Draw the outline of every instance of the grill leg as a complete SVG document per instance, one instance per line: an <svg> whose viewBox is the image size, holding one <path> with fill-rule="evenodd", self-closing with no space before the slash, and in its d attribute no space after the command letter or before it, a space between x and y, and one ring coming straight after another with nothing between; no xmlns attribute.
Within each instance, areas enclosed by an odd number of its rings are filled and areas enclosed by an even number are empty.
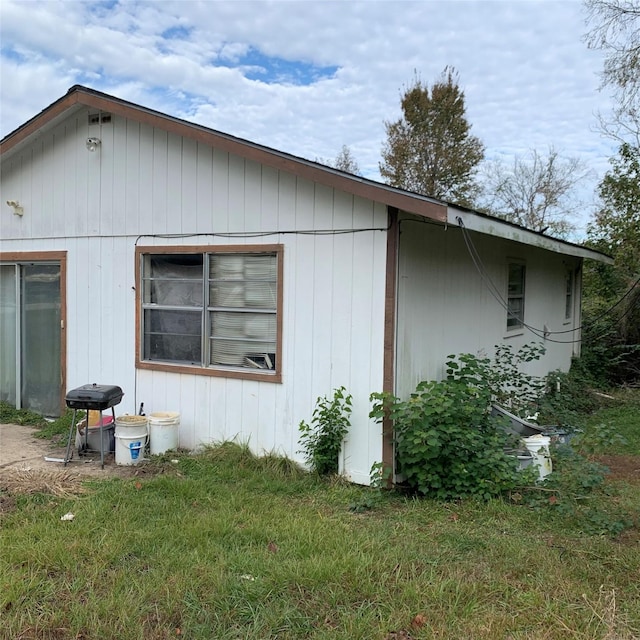
<svg viewBox="0 0 640 640"><path fill-rule="evenodd" d="M102 410L100 410L99 419L100 446L101 464L101 468L104 469L104 433L102 421Z"/></svg>
<svg viewBox="0 0 640 640"><path fill-rule="evenodd" d="M70 453L73 434L75 433L76 417L77 411L78 410L74 409L72 421L69 433L67 446L64 461L65 467L70 460L71 460Z"/></svg>

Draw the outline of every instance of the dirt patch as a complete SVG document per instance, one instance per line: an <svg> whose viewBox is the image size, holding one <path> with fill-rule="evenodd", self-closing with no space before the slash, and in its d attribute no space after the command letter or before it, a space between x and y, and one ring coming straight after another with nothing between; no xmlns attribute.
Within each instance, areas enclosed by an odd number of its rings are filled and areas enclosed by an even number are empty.
<svg viewBox="0 0 640 640"><path fill-rule="evenodd" d="M640 456L624 455L600 455L595 457L595 460L609 469L608 479L615 480L624 480L633 483L640 483Z"/></svg>
<svg viewBox="0 0 640 640"><path fill-rule="evenodd" d="M65 455L66 438L62 441L57 442L45 439L35 438L36 429L30 426L10 424L0 424L0 480L10 472L15 471L29 471L35 474L42 472L58 472L62 470L83 476L94 476L103 477L131 475L132 468L116 465L114 454L110 453L104 456L104 469L101 468L99 452L91 455L80 456L72 445L72 459L66 466L62 463L48 461L44 458L52 458L63 459Z"/></svg>
<svg viewBox="0 0 640 640"><path fill-rule="evenodd" d="M100 452L81 456L72 445L73 457L67 464L49 461L45 458L64 459L66 448L66 438L56 437L52 440L35 438L36 428L29 426L10 424L0 424L0 514L14 511L16 503L15 496L21 494L43 493L65 497L88 492L86 481L92 479L123 478L153 476L165 473L176 473L175 466L169 463L143 462L138 465L116 465L114 453L104 454L104 468L101 467Z"/></svg>

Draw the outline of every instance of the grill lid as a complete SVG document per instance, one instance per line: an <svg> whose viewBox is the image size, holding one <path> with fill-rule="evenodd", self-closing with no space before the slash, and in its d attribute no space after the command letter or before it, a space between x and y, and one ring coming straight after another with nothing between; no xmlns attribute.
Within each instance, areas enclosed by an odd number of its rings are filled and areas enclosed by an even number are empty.
<svg viewBox="0 0 640 640"><path fill-rule="evenodd" d="M69 391L65 398L67 406L74 409L84 409L103 410L119 404L124 394L122 390L119 386L111 385L101 385L95 383L91 384L87 384Z"/></svg>

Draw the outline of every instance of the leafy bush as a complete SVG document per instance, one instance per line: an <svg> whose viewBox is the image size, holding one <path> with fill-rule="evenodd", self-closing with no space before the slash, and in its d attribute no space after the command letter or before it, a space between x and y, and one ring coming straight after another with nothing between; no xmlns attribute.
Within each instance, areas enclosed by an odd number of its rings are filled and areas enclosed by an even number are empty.
<svg viewBox="0 0 640 640"><path fill-rule="evenodd" d="M515 495L518 501L523 500L525 504L537 509L548 509L564 526L568 525L590 535L602 535L615 536L634 525L633 517L619 505L616 499L611 495L612 487L604 482L607 472L606 467L583 456L572 447L565 445L554 445L551 449L553 464L553 473L547 476L541 486L532 486Z"/></svg>
<svg viewBox="0 0 640 640"><path fill-rule="evenodd" d="M339 453L350 426L350 416L352 409L352 396L347 394L344 386L334 390L333 400L326 397L318 397L310 425L303 420L299 425L301 449L306 461L314 471L321 475L337 474L339 467Z"/></svg>
<svg viewBox="0 0 640 640"><path fill-rule="evenodd" d="M511 439L498 420L490 415L491 389L489 383L489 361L464 353L456 358L452 355L447 363L448 379L441 381L421 382L408 400L402 400L388 393L371 393L373 406L370 416L380 422L386 415L393 421L396 441L397 468L411 491L445 500L473 496L489 499L515 487L521 480L514 457L508 455L504 450L512 444Z"/></svg>
<svg viewBox="0 0 640 640"><path fill-rule="evenodd" d="M591 391L590 378L581 373L579 364L576 360L568 373L557 371L552 372L546 377L547 382L545 390L539 399L537 404L539 413L538 423L543 424L556 425L564 428L573 429L579 427L583 414L592 412L600 406L603 402Z"/></svg>
<svg viewBox="0 0 640 640"><path fill-rule="evenodd" d="M545 378L528 374L521 369L524 364L540 359L546 352L546 347L540 343L531 343L523 345L519 350L514 351L512 345L504 344L496 345L494 358L493 362L488 364L487 381L493 397L496 402L509 408L514 413L522 417L535 411L536 404L546 385Z"/></svg>

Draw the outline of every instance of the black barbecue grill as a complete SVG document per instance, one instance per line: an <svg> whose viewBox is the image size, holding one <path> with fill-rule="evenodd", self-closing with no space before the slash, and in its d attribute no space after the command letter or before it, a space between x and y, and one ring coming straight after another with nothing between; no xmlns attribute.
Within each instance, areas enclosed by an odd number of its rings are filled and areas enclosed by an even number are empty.
<svg viewBox="0 0 640 640"><path fill-rule="evenodd" d="M100 432L100 444L101 464L104 469L104 447L102 433L102 411L108 408L112 409L113 420L115 425L115 406L119 404L124 394L120 386L106 385L100 385L95 383L84 385L68 392L65 398L66 406L74 410L64 462L65 466L71 459L71 443L75 431L77 410L88 410L100 411L100 419L98 423ZM87 424L85 430L85 444L86 444L89 427L87 414Z"/></svg>

